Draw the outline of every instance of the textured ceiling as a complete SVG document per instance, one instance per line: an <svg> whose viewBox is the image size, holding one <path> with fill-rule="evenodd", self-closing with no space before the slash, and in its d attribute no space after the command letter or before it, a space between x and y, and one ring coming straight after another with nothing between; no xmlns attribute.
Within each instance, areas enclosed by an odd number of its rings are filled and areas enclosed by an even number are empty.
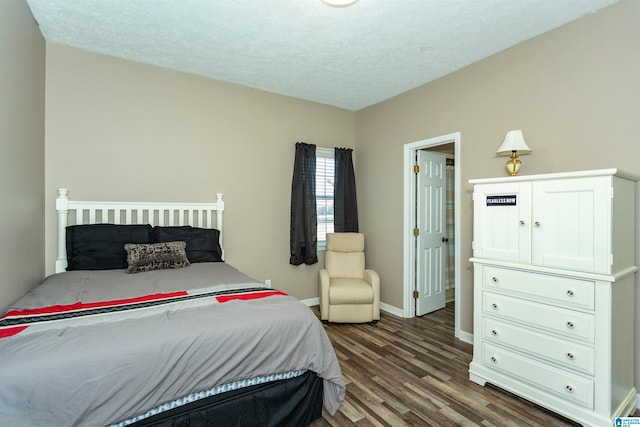
<svg viewBox="0 0 640 427"><path fill-rule="evenodd" d="M315 0L27 0L45 38L50 42L176 70L355 111L377 103L426 83L563 24L612 4L618 0L360 0L350 7L336 8Z"/></svg>

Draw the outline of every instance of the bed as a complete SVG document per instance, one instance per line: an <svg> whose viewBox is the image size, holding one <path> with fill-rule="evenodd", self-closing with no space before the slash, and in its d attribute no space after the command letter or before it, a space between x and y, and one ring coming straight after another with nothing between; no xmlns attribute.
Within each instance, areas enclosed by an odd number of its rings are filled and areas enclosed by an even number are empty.
<svg viewBox="0 0 640 427"><path fill-rule="evenodd" d="M320 321L306 305L280 291L265 286L223 261L223 196L219 193L215 203L124 203L71 201L67 189L59 189L56 204L58 219L57 270L0 316L0 419L5 426L246 426L307 425L322 414L322 406L333 415L345 398L345 387L336 355Z"/></svg>

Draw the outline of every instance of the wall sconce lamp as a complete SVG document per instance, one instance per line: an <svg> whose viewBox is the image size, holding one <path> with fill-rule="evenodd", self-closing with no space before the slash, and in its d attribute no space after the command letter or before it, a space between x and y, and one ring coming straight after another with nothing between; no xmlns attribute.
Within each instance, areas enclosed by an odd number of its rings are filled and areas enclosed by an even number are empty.
<svg viewBox="0 0 640 427"><path fill-rule="evenodd" d="M521 130L512 130L507 133L503 143L495 153L499 155L510 155L511 157L505 165L511 176L516 176L521 166L521 162L517 156L517 151L521 154L527 154L533 151L527 146Z"/></svg>

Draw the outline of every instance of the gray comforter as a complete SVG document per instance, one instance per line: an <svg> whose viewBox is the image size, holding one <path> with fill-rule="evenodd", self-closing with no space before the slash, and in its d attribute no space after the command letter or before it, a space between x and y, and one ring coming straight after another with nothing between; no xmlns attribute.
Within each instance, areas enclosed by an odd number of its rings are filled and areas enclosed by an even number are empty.
<svg viewBox="0 0 640 427"><path fill-rule="evenodd" d="M255 295L248 299L236 299L234 295L242 288L262 285L224 263L203 263L180 269L127 274L122 270L100 271L72 271L51 276L15 304L4 318L45 313L45 321L29 324L18 332L5 325L4 338L0 338L0 419L3 426L97 426L118 422L144 413L162 403L222 384L273 374L306 369L315 372L324 380L324 407L333 414L344 399L345 387L336 355L322 325L310 309L293 297L254 290ZM101 307L105 301L126 300L148 295L155 296L182 292L191 295L185 300L147 307L144 303L124 311L98 310L93 314L76 318L59 318L39 308L55 305L63 306L63 311L74 311L78 300L88 308ZM232 293L227 300L215 296L221 293Z"/></svg>

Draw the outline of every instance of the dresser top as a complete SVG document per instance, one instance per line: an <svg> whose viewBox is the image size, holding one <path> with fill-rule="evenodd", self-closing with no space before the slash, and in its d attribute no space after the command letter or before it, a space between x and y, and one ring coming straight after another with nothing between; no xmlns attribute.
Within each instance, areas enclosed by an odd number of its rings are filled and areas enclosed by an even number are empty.
<svg viewBox="0 0 640 427"><path fill-rule="evenodd" d="M523 181L546 180L586 177L603 176L614 176L633 181L637 181L640 180L640 176L615 168L611 168L605 169L555 173L528 175L506 176L494 178L472 179L468 182L472 184L495 183L499 183Z"/></svg>

